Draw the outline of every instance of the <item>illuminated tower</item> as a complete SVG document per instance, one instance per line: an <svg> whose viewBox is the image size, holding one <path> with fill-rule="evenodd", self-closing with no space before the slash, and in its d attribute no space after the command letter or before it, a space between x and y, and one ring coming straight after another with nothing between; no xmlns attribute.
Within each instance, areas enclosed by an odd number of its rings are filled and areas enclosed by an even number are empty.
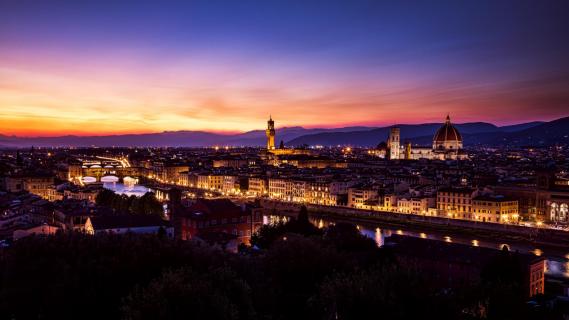
<svg viewBox="0 0 569 320"><path fill-rule="evenodd" d="M400 157L400 129L397 127L392 127L389 134L388 141L388 155L389 159L399 159Z"/></svg>
<svg viewBox="0 0 569 320"><path fill-rule="evenodd" d="M268 123L268 126L266 130L267 142L267 149L270 150L274 150L275 148L275 135L274 120L273 122L271 115L270 118L267 123Z"/></svg>

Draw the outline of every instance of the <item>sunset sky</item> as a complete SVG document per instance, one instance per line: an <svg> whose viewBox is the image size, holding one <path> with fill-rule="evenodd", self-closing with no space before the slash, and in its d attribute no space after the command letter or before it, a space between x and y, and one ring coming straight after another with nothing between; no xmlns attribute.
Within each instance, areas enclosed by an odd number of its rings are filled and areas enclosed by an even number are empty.
<svg viewBox="0 0 569 320"><path fill-rule="evenodd" d="M5 0L0 2L0 134L27 136L43 135L132 133L177 130L243 131L263 128L270 113L278 126L332 127L402 123L441 122L449 112L454 122L486 121L501 125L537 120L550 120L569 115L569 1L343 1L243 0L221 1L156 1L152 4L141 1L48 1Z"/></svg>

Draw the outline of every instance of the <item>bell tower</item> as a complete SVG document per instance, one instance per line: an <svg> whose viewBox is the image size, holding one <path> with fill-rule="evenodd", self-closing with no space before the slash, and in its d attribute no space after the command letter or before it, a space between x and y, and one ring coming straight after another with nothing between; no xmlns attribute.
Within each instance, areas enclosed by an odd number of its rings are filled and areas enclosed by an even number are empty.
<svg viewBox="0 0 569 320"><path fill-rule="evenodd" d="M400 129L397 127L391 127L389 133L387 146L388 150L388 158L392 160L399 159L400 157Z"/></svg>
<svg viewBox="0 0 569 320"><path fill-rule="evenodd" d="M274 150L275 148L275 134L274 121L272 120L272 116L270 116L270 118L267 123L268 125L266 130L267 142L267 150Z"/></svg>

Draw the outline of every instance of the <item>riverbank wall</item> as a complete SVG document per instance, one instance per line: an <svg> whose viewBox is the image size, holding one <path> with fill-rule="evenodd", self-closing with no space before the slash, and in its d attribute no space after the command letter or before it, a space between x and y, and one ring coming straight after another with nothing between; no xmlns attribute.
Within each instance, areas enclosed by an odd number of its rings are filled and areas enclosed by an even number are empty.
<svg viewBox="0 0 569 320"><path fill-rule="evenodd" d="M354 223L382 223L396 226L401 225L410 227L434 229L441 231L466 232L481 234L485 233L489 236L503 236L530 242L569 248L569 232L554 229L524 226L520 225L489 223L439 217L360 209L309 204L305 204L311 216L319 216L330 217L342 221ZM261 199L261 205L267 214L277 214L295 217L303 204L284 202L267 199Z"/></svg>

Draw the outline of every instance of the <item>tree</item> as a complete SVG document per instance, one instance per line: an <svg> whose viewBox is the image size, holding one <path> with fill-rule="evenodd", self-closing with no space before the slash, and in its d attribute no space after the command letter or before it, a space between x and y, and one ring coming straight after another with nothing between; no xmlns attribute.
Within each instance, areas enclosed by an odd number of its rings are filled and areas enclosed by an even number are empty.
<svg viewBox="0 0 569 320"><path fill-rule="evenodd" d="M97 205L101 206L110 207L112 206L112 202L116 195L114 192L108 189L102 189L97 195L95 200Z"/></svg>
<svg viewBox="0 0 569 320"><path fill-rule="evenodd" d="M140 199L140 205L139 212L136 213L138 213L152 215L152 214L157 215L162 215L163 213L163 208L161 203L156 199L155 194L151 192L146 192Z"/></svg>
<svg viewBox="0 0 569 320"><path fill-rule="evenodd" d="M197 246L192 243L159 238L155 236L131 234L123 235L101 235L91 236L79 233L63 233L48 237L28 237L17 241L0 256L0 319L119 319L121 300L132 292L136 285L146 285L153 279L158 278L164 269L175 270L184 266L190 267L196 272L205 272L209 269L221 268L227 261L227 254L206 246Z"/></svg>
<svg viewBox="0 0 569 320"><path fill-rule="evenodd" d="M524 272L521 268L522 264L517 253L512 253L504 246L500 252L484 267L481 273L482 282L481 285L484 297L486 297L489 318L494 319L507 319L516 313L518 319L524 315L524 289L522 285L522 281Z"/></svg>
<svg viewBox="0 0 569 320"><path fill-rule="evenodd" d="M337 223L337 224L329 226L325 232L324 239L333 243L338 249L352 252L357 251L376 250L377 246L374 240L361 234L355 225L347 223Z"/></svg>
<svg viewBox="0 0 569 320"><path fill-rule="evenodd" d="M280 222L280 223L272 225L264 225L256 232L252 235L251 240L251 245L256 246L260 248L266 249L270 247L270 245L280 237L282 237L287 231L286 227L284 223Z"/></svg>
<svg viewBox="0 0 569 320"><path fill-rule="evenodd" d="M259 231L252 236L251 244L265 249L269 247L273 242L288 233L293 233L305 236L317 236L322 234L321 230L312 224L309 220L307 209L305 206L302 206L296 219L292 219L285 223L280 223L272 225L265 225L261 227Z"/></svg>
<svg viewBox="0 0 569 320"><path fill-rule="evenodd" d="M163 216L163 209L161 203L156 198L154 193L150 192L145 193L142 197L139 198L133 195L130 196L117 194L110 190L104 189L97 195L96 200L97 205L103 206L111 208L116 212L122 214L122 213L143 214L151 215L151 214Z"/></svg>
<svg viewBox="0 0 569 320"><path fill-rule="evenodd" d="M427 314L429 319L466 319L461 313L461 306L455 303L451 294L441 294L429 288L415 268L393 265L378 265L366 270L357 270L346 273L337 273L323 282L318 291L310 300L316 315L322 319L363 319L368 318L372 315L382 319L423 319Z"/></svg>
<svg viewBox="0 0 569 320"><path fill-rule="evenodd" d="M122 308L124 319L131 320L155 319L251 319L254 315L254 310L250 295L250 289L246 282L241 279L230 269L226 267L222 267L203 272L197 272L188 268L184 268L173 271L167 271L143 289L137 289L126 298Z"/></svg>
<svg viewBox="0 0 569 320"><path fill-rule="evenodd" d="M336 270L349 270L354 266L349 259L336 251L333 247L323 245L320 239L293 234L289 234L275 241L267 252L263 260L265 275L268 282L263 292L267 301L261 304L272 310L273 316L279 319L310 319L307 301L316 291L321 282Z"/></svg>
<svg viewBox="0 0 569 320"><path fill-rule="evenodd" d="M305 236L320 235L322 231L314 225L309 220L308 212L306 206L302 205L300 209L299 213L296 219L290 220L286 225L286 231L288 232L297 233Z"/></svg>

